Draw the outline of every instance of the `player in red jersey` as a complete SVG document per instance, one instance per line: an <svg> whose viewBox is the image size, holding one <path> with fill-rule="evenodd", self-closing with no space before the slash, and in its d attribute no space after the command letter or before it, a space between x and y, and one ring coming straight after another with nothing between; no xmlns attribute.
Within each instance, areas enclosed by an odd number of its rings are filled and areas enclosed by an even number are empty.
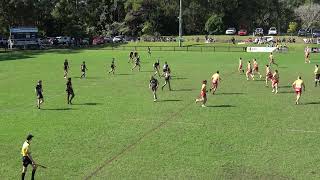
<svg viewBox="0 0 320 180"><path fill-rule="evenodd" d="M248 81L250 76L252 80L254 80L254 76L252 72L252 68L251 63L249 60L247 64L247 68L246 75Z"/></svg>
<svg viewBox="0 0 320 180"><path fill-rule="evenodd" d="M266 74L265 80L265 84L267 88L268 86L268 81L270 80L271 82L273 74L272 73L271 69L269 65L266 65L266 67L265 74L266 72L265 76Z"/></svg>
<svg viewBox="0 0 320 180"><path fill-rule="evenodd" d="M305 91L305 85L300 75L297 80L293 82L295 83L292 84L292 86L294 89L296 93L296 100L295 104L298 105L299 103L300 97L301 99L302 91L302 87Z"/></svg>
<svg viewBox="0 0 320 180"><path fill-rule="evenodd" d="M240 74L243 73L244 73L243 66L243 62L241 57L240 56L239 63L238 70Z"/></svg>
<svg viewBox="0 0 320 180"><path fill-rule="evenodd" d="M202 83L201 91L200 94L200 98L195 100L195 103L202 102L202 107L206 107L205 105L207 101L207 94L206 96L207 90L206 88L207 84L207 80L204 80Z"/></svg>
<svg viewBox="0 0 320 180"><path fill-rule="evenodd" d="M310 48L307 46L305 49L305 63L310 63Z"/></svg>
<svg viewBox="0 0 320 180"><path fill-rule="evenodd" d="M279 75L278 70L275 70L274 74L273 72L272 81L272 93L273 93L277 94L278 92L279 79Z"/></svg>
<svg viewBox="0 0 320 180"><path fill-rule="evenodd" d="M212 81L212 88L210 90L212 93L213 95L215 93L218 87L219 81L220 83L221 79L219 72L218 70L215 74L214 73L211 79Z"/></svg>
<svg viewBox="0 0 320 180"><path fill-rule="evenodd" d="M261 80L262 76L260 72L259 71L259 66L256 59L253 59L253 70L252 74L254 75L255 73L259 75L259 76Z"/></svg>

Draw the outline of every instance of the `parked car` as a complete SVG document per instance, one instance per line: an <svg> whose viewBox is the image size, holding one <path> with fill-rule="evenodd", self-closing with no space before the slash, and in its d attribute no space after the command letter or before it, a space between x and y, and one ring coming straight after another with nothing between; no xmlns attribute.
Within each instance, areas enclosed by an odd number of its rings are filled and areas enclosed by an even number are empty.
<svg viewBox="0 0 320 180"><path fill-rule="evenodd" d="M5 38L0 36L0 47L2 47L7 46L8 42L9 41Z"/></svg>
<svg viewBox="0 0 320 180"><path fill-rule="evenodd" d="M121 36L115 36L113 39L113 43L119 43L124 41L123 37Z"/></svg>
<svg viewBox="0 0 320 180"><path fill-rule="evenodd" d="M84 38L80 40L80 45L89 45L89 38Z"/></svg>
<svg viewBox="0 0 320 180"><path fill-rule="evenodd" d="M105 44L106 43L112 43L113 42L113 38L111 37L105 36L107 37L104 37Z"/></svg>
<svg viewBox="0 0 320 180"><path fill-rule="evenodd" d="M314 38L315 37L320 37L320 30L314 30L312 34Z"/></svg>
<svg viewBox="0 0 320 180"><path fill-rule="evenodd" d="M268 32L268 35L277 35L277 29L275 27L271 27Z"/></svg>
<svg viewBox="0 0 320 180"><path fill-rule="evenodd" d="M100 45L105 43L104 37L98 36L96 37L94 37L92 43L94 45Z"/></svg>
<svg viewBox="0 0 320 180"><path fill-rule="evenodd" d="M71 37L63 36L59 36L55 38L58 44L68 45L71 44Z"/></svg>
<svg viewBox="0 0 320 180"><path fill-rule="evenodd" d="M247 34L247 30L245 29L241 29L238 31L238 35L241 36L246 36Z"/></svg>
<svg viewBox="0 0 320 180"><path fill-rule="evenodd" d="M298 32L298 36L305 36L310 35L311 30L309 29L300 29Z"/></svg>
<svg viewBox="0 0 320 180"><path fill-rule="evenodd" d="M262 28L256 28L254 34L259 36L263 36L264 34L264 32Z"/></svg>
<svg viewBox="0 0 320 180"><path fill-rule="evenodd" d="M236 29L234 28L228 28L225 33L227 35L232 35L236 34Z"/></svg>

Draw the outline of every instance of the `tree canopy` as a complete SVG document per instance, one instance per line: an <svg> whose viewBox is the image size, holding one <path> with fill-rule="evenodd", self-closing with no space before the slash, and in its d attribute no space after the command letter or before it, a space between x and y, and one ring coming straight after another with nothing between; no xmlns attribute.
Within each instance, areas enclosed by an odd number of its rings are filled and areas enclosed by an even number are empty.
<svg viewBox="0 0 320 180"><path fill-rule="evenodd" d="M46 36L56 36L61 35L78 36L117 35L139 36L144 35L178 35L178 30L179 0L2 0L0 3L0 34L8 34L9 27L16 26L37 26L42 34ZM272 26L276 27L282 32L288 32L290 22L296 22L298 27L306 27L319 26L319 14L320 0L254 0L250 1L244 0L182 0L183 4L183 33L191 35L212 33L217 34L222 33L227 27L245 28L251 31L258 26L266 29ZM311 22L308 14L312 9L313 11Z"/></svg>

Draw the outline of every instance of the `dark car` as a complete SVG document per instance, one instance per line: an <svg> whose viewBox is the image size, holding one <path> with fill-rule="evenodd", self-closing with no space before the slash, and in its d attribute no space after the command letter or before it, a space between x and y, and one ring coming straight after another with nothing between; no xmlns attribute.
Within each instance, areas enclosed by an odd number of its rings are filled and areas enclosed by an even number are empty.
<svg viewBox="0 0 320 180"><path fill-rule="evenodd" d="M307 31L304 29L300 29L298 32L298 36L306 36L307 35Z"/></svg>
<svg viewBox="0 0 320 180"><path fill-rule="evenodd" d="M320 30L314 30L312 34L314 38L315 37L320 37Z"/></svg>
<svg viewBox="0 0 320 180"><path fill-rule="evenodd" d="M261 28L256 28L255 32L253 33L258 36L263 36L264 34L264 30Z"/></svg>
<svg viewBox="0 0 320 180"><path fill-rule="evenodd" d="M298 32L298 36L306 36L311 35L311 29L300 29Z"/></svg>

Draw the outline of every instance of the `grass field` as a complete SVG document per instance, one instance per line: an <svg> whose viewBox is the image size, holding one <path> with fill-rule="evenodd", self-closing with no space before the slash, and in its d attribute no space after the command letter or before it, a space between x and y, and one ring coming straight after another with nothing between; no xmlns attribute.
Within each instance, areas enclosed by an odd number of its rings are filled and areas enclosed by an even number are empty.
<svg viewBox="0 0 320 180"><path fill-rule="evenodd" d="M299 46L296 50L281 54L274 54L279 65L280 81L280 93L273 96L270 88L266 88L263 81L246 81L245 76L237 74L238 58L242 56L245 60L257 58L262 72L267 61L268 53L248 53L154 52L152 58L148 58L145 52L141 52L142 62L142 72L131 72L127 59L127 51L85 50L72 51L66 50L35 52L16 52L0 54L0 136L1 140L0 163L0 179L20 179L21 163L20 149L27 134L31 133L35 136L32 143L32 155L38 163L46 165L48 169L38 169L36 179L215 179L320 179L319 155L320 121L319 111L320 107L319 87L315 88L313 71L315 63L320 63L319 55L312 54L312 64L304 64L303 48ZM159 102L154 103L148 85L154 60L159 57L161 62L168 61L173 74L172 85L174 91L170 92L166 89L158 92ZM222 81L216 95L208 95L207 109L194 104L194 99L199 95L202 79L209 79L215 70L220 70ZM63 60L69 58L75 93L74 105L70 106L65 103L65 79L63 79ZM306 81L306 90L302 98L302 105L294 105L295 94L290 86L299 74ZM36 109L34 88L38 79L43 80L45 102L42 110ZM88 69L87 79L79 79L80 64L84 59L87 63ZM107 74L112 57L116 57L117 74L113 76ZM30 166L26 177L29 179L31 172Z"/></svg>

